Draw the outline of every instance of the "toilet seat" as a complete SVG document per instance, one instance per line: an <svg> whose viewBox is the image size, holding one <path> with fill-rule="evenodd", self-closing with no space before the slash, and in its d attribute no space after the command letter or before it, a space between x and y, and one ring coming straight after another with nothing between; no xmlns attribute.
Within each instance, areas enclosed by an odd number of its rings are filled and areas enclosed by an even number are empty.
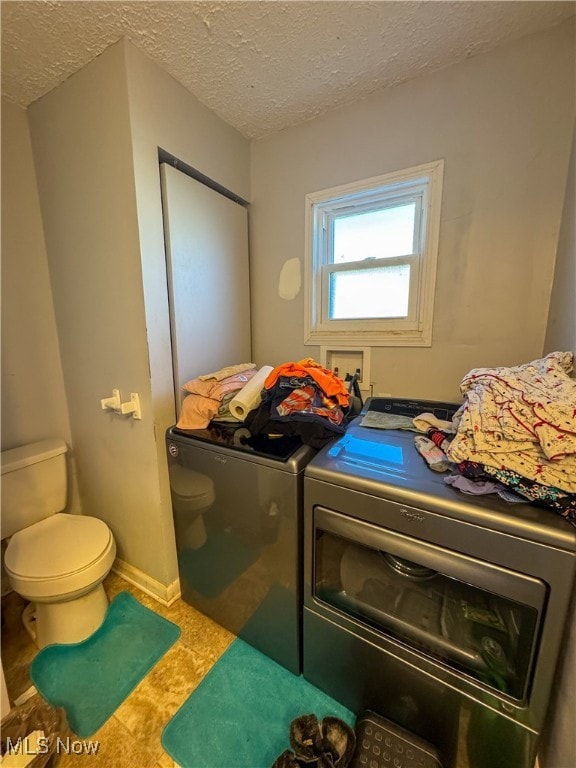
<svg viewBox="0 0 576 768"><path fill-rule="evenodd" d="M63 595L74 595L102 579L109 570L115 557L116 549L111 531L102 520L86 516L57 513L14 534L8 544L5 555L5 568L13 588L24 597L32 601L52 598Z"/></svg>

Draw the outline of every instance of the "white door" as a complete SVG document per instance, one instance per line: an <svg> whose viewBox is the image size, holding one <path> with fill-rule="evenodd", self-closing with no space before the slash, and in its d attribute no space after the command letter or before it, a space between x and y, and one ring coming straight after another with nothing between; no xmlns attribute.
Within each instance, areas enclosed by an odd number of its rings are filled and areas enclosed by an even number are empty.
<svg viewBox="0 0 576 768"><path fill-rule="evenodd" d="M166 247L176 409L179 416L183 384L192 378L227 366L251 361L249 286L248 225L246 208L167 164L161 164L161 177Z"/></svg>

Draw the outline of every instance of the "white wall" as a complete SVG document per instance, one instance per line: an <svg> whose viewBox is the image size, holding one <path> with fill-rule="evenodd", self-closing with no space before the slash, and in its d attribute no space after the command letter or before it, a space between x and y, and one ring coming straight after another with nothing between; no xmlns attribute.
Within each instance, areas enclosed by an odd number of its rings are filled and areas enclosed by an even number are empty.
<svg viewBox="0 0 576 768"><path fill-rule="evenodd" d="M70 486L69 511L79 511L80 505L74 482L74 466L70 427L44 238L26 111L2 98L1 164L2 196L2 285L1 308L2 337L1 352L2 369L1 382L1 446L3 450L50 437L59 437L65 440L69 448L68 461Z"/></svg>
<svg viewBox="0 0 576 768"><path fill-rule="evenodd" d="M554 277L544 352L546 353L557 350L574 352L576 360L576 134L572 144L572 152ZM573 596L572 607L565 634L565 639L554 686L548 726L546 730L540 760L541 768L570 768L576 764L576 735L575 731L576 693L576 587Z"/></svg>
<svg viewBox="0 0 576 768"><path fill-rule="evenodd" d="M292 301L278 297L278 281L283 264L293 257L304 259L304 198L307 193L442 158L446 159L432 348L381 348L372 350L372 378L375 392L389 392L397 396L460 399L458 384L471 367L516 364L541 356L563 199L574 114L574 30L572 21L551 31L535 35L444 70L377 93L362 101L252 144L251 233L252 299L255 357L273 364L310 355L317 358L320 349L303 344L303 291Z"/></svg>

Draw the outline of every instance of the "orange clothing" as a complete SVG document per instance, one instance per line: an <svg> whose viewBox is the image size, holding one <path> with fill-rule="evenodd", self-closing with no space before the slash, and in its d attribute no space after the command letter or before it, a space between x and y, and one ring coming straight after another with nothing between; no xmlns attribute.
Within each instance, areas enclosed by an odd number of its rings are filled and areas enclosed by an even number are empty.
<svg viewBox="0 0 576 768"><path fill-rule="evenodd" d="M345 386L343 381L311 358L307 358L297 362L291 362L280 365L273 369L266 379L264 385L266 389L272 388L276 383L279 377L284 376L288 377L293 376L301 377L310 376L321 388L326 395L330 397L334 397L341 406L349 406L350 396Z"/></svg>

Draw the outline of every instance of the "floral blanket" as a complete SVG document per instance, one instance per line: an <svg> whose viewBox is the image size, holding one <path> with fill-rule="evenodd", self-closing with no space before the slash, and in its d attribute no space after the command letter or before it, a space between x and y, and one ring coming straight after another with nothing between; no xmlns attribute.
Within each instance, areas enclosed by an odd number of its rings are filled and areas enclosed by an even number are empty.
<svg viewBox="0 0 576 768"><path fill-rule="evenodd" d="M474 369L465 376L459 387L466 401L454 417L456 435L446 453L453 462L474 461L499 470L513 470L522 476L541 484L554 486L570 493L576 493L576 381L569 376L573 368L573 354L569 352L553 352L543 358L520 366L505 368Z"/></svg>

